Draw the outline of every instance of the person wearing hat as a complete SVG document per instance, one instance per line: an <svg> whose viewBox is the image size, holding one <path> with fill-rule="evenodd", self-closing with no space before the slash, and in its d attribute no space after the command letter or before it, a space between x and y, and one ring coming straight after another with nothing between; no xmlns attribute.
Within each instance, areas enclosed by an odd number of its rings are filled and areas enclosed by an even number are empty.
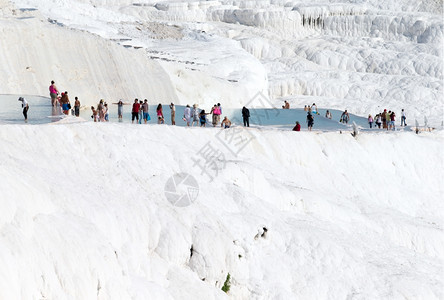
<svg viewBox="0 0 444 300"><path fill-rule="evenodd" d="M18 100L22 102L22 104L23 112L22 110L25 120L26 123L27 121L27 114L29 107L28 103L24 97L19 97Z"/></svg>

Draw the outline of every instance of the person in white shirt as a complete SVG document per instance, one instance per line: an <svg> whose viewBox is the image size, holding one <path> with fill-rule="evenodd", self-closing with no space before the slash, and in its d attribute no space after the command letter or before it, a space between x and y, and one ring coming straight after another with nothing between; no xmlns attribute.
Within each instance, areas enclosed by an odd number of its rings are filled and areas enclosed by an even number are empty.
<svg viewBox="0 0 444 300"><path fill-rule="evenodd" d="M191 109L189 105L188 104L184 110L184 121L186 121L188 127L189 125L190 127L191 117Z"/></svg>
<svg viewBox="0 0 444 300"><path fill-rule="evenodd" d="M332 119L332 115L330 111L329 113L329 109L328 111L327 109L325 117L329 119Z"/></svg>
<svg viewBox="0 0 444 300"><path fill-rule="evenodd" d="M317 107L315 103L313 103L312 107L311 105L311 110L312 114L317 114Z"/></svg>
<svg viewBox="0 0 444 300"><path fill-rule="evenodd" d="M401 114L401 126L406 126L406 118L404 109L402 109Z"/></svg>
<svg viewBox="0 0 444 300"><path fill-rule="evenodd" d="M29 105L25 98L23 97L19 97L18 101L21 101L22 103L23 113L25 120L26 123L27 121L27 113L29 109Z"/></svg>

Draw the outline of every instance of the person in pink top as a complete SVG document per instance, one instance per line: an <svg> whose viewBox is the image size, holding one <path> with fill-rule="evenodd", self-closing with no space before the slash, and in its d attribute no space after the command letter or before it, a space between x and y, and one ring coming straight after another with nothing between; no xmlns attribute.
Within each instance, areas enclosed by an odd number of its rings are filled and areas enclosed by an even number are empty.
<svg viewBox="0 0 444 300"><path fill-rule="evenodd" d="M162 106L159 102L159 105L158 105L156 110L158 119L158 124L162 124L164 123L164 119Z"/></svg>
<svg viewBox="0 0 444 300"><path fill-rule="evenodd" d="M217 126L220 122L220 117L221 111L220 106L218 106L215 104L212 109L210 113L214 114L213 115L212 121L213 127Z"/></svg>
<svg viewBox="0 0 444 300"><path fill-rule="evenodd" d="M54 81L51 81L51 85L49 87L50 94L52 107L57 105L57 97L59 93L59 92L56 86Z"/></svg>

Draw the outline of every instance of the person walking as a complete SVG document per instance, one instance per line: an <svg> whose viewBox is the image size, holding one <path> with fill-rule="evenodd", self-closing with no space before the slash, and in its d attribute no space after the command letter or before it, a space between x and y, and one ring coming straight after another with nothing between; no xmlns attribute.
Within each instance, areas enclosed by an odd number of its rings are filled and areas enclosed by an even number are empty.
<svg viewBox="0 0 444 300"><path fill-rule="evenodd" d="M66 91L63 93L62 94L61 101L63 113L66 115L68 115L70 108L71 110L70 100L69 102L68 92Z"/></svg>
<svg viewBox="0 0 444 300"><path fill-rule="evenodd" d="M407 126L406 121L406 117L404 109L402 109L401 112L401 125L399 126Z"/></svg>
<svg viewBox="0 0 444 300"><path fill-rule="evenodd" d="M206 120L206 115L210 114L208 112L207 114L203 108L199 114L199 119L201 128L202 127L206 127L207 119Z"/></svg>
<svg viewBox="0 0 444 300"><path fill-rule="evenodd" d="M382 125L381 120L381 114L377 114L375 117L375 121L376 127L377 125L380 130L381 127L381 123Z"/></svg>
<svg viewBox="0 0 444 300"><path fill-rule="evenodd" d="M162 105L159 103L157 107L156 112L157 112L158 124L164 124L164 119Z"/></svg>
<svg viewBox="0 0 444 300"><path fill-rule="evenodd" d="M196 104L194 104L192 110L191 109L192 121L191 126L194 126L195 121L197 126L199 123L199 116L198 105Z"/></svg>
<svg viewBox="0 0 444 300"><path fill-rule="evenodd" d="M244 106L242 109L242 114L244 127L249 127L249 122L250 114L249 109L248 109Z"/></svg>
<svg viewBox="0 0 444 300"><path fill-rule="evenodd" d="M299 122L297 121L296 120L296 124L292 130L293 131L300 131L301 130L301 126Z"/></svg>
<svg viewBox="0 0 444 300"><path fill-rule="evenodd" d="M368 119L368 121L370 129L372 128L373 123L373 119L371 115L372 114L369 114Z"/></svg>
<svg viewBox="0 0 444 300"><path fill-rule="evenodd" d="M307 114L307 120L308 130L311 131L314 123L314 119L313 115L309 112Z"/></svg>
<svg viewBox="0 0 444 300"><path fill-rule="evenodd" d="M79 102L77 95L75 98L74 109L74 113L76 117L79 117L80 107L80 100Z"/></svg>
<svg viewBox="0 0 444 300"><path fill-rule="evenodd" d="M189 105L187 104L184 110L184 114L183 119L185 122L186 120L187 126L190 126L191 118L191 109Z"/></svg>
<svg viewBox="0 0 444 300"><path fill-rule="evenodd" d="M395 118L396 116L394 110L392 113L391 111L390 117L391 129L394 130L395 130Z"/></svg>
<svg viewBox="0 0 444 300"><path fill-rule="evenodd" d="M213 127L216 127L220 122L220 108L215 104L212 109L210 113L214 114L213 115L212 121Z"/></svg>
<svg viewBox="0 0 444 300"><path fill-rule="evenodd" d="M59 92L56 86L55 87L55 83L52 79L51 84L49 87L49 89L51 101L52 106L56 106L57 104L57 97L59 93Z"/></svg>
<svg viewBox="0 0 444 300"><path fill-rule="evenodd" d="M348 122L350 118L349 114L346 109L342 114L341 117L340 122L347 124L348 124Z"/></svg>
<svg viewBox="0 0 444 300"><path fill-rule="evenodd" d="M17 99L23 103L21 104L23 109L22 112L26 123L28 118L27 113L29 109L29 105L25 98L24 97L20 97Z"/></svg>
<svg viewBox="0 0 444 300"><path fill-rule="evenodd" d="M136 118L138 123L139 121L139 115L140 105L138 100L137 97L134 101L132 108L132 123L134 123L134 121Z"/></svg>
<svg viewBox="0 0 444 300"><path fill-rule="evenodd" d="M176 125L175 122L175 114L176 110L175 106L173 102L172 101L170 105L169 106L169 107L171 111L171 119L172 125Z"/></svg>

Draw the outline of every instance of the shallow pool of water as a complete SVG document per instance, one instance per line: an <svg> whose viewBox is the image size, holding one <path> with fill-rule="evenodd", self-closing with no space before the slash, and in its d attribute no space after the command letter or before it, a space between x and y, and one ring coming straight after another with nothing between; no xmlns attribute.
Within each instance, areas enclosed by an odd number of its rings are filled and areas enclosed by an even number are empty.
<svg viewBox="0 0 444 300"><path fill-rule="evenodd" d="M250 109L250 126L266 126L292 129L296 121L300 122L302 130L306 129L306 117L307 113L302 109L269 109ZM30 106L28 113L28 124L42 124L60 121L64 116L61 111L59 106L53 108L50 103L50 98L46 97L28 95L24 95ZM325 130L325 131L349 129L353 121L359 126L363 128L368 128L367 120L365 118L350 114L350 121L348 125L338 122L343 111L331 110L332 116L331 120L324 117L326 109L319 109L319 115L315 115L314 130ZM22 113L21 103L18 99L19 95L0 95L0 123L15 124L25 124ZM223 109L221 120L227 115L234 125L242 125L242 118L241 109ZM182 120L184 112L185 106L176 106L176 126L186 126L186 122ZM119 122L117 115L117 105L108 102L109 110L109 116L110 122ZM157 124L156 110L157 104L149 104L149 111L151 118L148 124ZM131 123L131 104L124 106L124 110L122 123ZM83 119L93 122L91 109L83 108L79 114ZM168 105L164 105L163 109L165 120L165 124L171 124L171 113ZM211 126L211 114L207 118L209 122L206 126ZM208 113L212 107L203 107ZM73 106L74 101L70 100Z"/></svg>

